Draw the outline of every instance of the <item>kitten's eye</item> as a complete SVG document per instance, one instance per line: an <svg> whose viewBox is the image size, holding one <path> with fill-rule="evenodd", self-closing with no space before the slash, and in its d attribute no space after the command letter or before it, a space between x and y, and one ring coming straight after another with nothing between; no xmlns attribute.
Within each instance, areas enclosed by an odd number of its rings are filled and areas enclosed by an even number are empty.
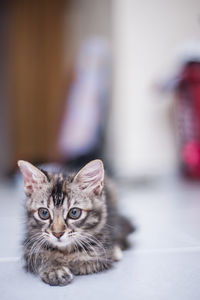
<svg viewBox="0 0 200 300"><path fill-rule="evenodd" d="M43 208L39 208L38 211L38 213L41 219L45 220L49 219L50 215L49 211L47 210L49 209Z"/></svg>
<svg viewBox="0 0 200 300"><path fill-rule="evenodd" d="M78 219L80 217L82 212L80 208L72 208L68 213L68 217L72 219Z"/></svg>

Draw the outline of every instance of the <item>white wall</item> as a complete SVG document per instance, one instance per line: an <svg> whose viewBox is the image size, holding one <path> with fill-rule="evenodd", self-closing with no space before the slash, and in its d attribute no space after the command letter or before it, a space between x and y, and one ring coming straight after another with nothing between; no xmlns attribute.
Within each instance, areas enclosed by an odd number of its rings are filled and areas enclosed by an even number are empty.
<svg viewBox="0 0 200 300"><path fill-rule="evenodd" d="M200 1L194 0L170 0L166 1L158 0L152 0L148 1L142 0L112 0L112 27L114 60L113 85L113 97L109 135L109 144L110 158L113 162L118 175L125 176L143 176L164 174L172 171L176 168L177 162L176 151L174 139L174 130L172 120L172 100L163 96L157 95L153 88L153 86L160 77L164 75L174 60L176 49L184 42L193 38L200 38Z"/></svg>

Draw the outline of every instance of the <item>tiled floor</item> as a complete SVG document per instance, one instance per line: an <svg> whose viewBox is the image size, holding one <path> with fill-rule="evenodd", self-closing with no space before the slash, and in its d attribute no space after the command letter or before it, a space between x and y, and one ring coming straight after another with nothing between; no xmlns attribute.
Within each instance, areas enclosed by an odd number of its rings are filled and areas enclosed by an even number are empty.
<svg viewBox="0 0 200 300"><path fill-rule="evenodd" d="M130 239L133 245L132 249L125 252L123 260L115 265L113 269L103 273L92 275L76 277L72 284L65 287L51 287L46 285L33 275L24 273L20 259L20 241L22 237L23 219L23 211L22 207L23 197L22 189L4 184L0 185L0 300L47 299L79 299L84 300L95 299L130 299L143 300L147 299L162 300L200 300L200 183L185 183L174 177L167 179L163 179L153 184L145 185L131 189L124 187L121 192L120 206L122 211L136 222L138 230Z"/></svg>

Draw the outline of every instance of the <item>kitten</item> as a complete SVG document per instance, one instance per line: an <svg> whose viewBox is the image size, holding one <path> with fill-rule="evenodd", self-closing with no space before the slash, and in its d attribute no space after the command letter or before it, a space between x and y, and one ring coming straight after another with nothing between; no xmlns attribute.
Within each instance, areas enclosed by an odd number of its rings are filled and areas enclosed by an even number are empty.
<svg viewBox="0 0 200 300"><path fill-rule="evenodd" d="M107 177L104 181L104 168L101 160L95 160L90 162L75 175L51 174L37 168L28 162L20 160L18 164L24 180L24 187L26 196L27 226L26 237L24 243L24 255L27 270L39 275L44 282L53 285L67 285L72 281L73 275L86 274L97 272L110 268L114 262L120 259L122 250L128 246L126 236L134 230L129 221L117 214L117 206L115 193L111 181Z"/></svg>

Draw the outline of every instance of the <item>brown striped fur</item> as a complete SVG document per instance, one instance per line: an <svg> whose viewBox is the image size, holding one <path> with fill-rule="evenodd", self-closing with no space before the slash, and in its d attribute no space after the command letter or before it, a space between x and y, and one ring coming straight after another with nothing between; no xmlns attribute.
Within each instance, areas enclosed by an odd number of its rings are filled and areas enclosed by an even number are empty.
<svg viewBox="0 0 200 300"><path fill-rule="evenodd" d="M92 162L85 167L76 175L50 174L36 168L27 162L19 161L19 166L23 176L25 184L27 220L26 225L26 237L24 243L24 255L27 270L39 275L44 282L53 285L66 285L72 281L73 275L86 274L97 272L110 268L114 262L120 258L116 256L116 250L124 249L127 245L126 237L133 229L129 222L124 218L118 215L116 197L112 182L107 178L104 179L102 162L98 160ZM81 209L81 216L77 219L69 219L69 210L75 207ZM41 219L38 213L38 208L47 208L51 216L46 220ZM88 185L88 177L90 181Z"/></svg>

